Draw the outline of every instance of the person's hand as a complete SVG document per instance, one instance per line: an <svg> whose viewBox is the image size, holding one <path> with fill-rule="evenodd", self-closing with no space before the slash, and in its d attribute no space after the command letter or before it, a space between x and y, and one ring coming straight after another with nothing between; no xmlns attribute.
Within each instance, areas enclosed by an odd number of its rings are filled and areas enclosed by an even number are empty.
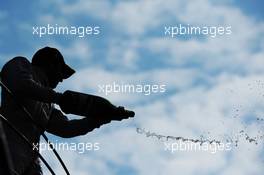
<svg viewBox="0 0 264 175"><path fill-rule="evenodd" d="M131 118L135 116L135 112L133 111L127 110L122 106L120 106L116 108L116 110L111 118L114 120L121 121L121 120Z"/></svg>
<svg viewBox="0 0 264 175"><path fill-rule="evenodd" d="M116 107L111 111L113 112L105 113L105 114L101 116L97 116L93 118L94 122L95 120L96 122L101 124L101 125L109 123L112 121L122 121L120 120L131 118L135 116L135 113L133 111L127 110L123 107L121 106L117 107Z"/></svg>

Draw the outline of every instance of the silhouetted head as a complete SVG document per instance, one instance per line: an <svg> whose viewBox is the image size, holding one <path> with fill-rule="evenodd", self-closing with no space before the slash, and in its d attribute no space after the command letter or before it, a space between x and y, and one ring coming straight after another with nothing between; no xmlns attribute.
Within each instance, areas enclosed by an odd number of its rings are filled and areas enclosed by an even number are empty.
<svg viewBox="0 0 264 175"><path fill-rule="evenodd" d="M71 67L66 64L62 55L56 48L46 47L43 48L38 50L34 55L32 59L32 65L36 66L42 69L47 76L48 77L49 85L52 88L56 88L59 82L62 82L64 78L65 79L69 78L71 75L75 73L75 72Z"/></svg>

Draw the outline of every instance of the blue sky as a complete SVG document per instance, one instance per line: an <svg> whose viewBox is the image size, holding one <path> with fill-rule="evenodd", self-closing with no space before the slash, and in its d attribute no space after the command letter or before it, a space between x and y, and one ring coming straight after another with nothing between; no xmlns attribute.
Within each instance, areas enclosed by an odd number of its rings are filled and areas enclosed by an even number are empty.
<svg viewBox="0 0 264 175"><path fill-rule="evenodd" d="M257 136L263 132L263 123L254 122L257 117L264 117L263 98L264 30L263 2L259 0L248 1L228 0L222 1L208 0L186 1L180 0L163 2L162 0L148 1L91 1L78 0L69 2L61 0L55 2L39 1L11 1L0 2L0 65L15 56L22 55L30 59L36 50L47 45L58 48L62 53L69 64L77 70L76 74L70 79L62 83L56 90L61 91L70 89L104 96L119 105L124 105L136 111L136 118L119 123L114 122L84 136L71 139L63 139L50 135L51 140L69 142L101 142L101 148L100 152L90 152L86 154L79 154L75 152L61 152L63 158L73 174L95 175L99 174L116 175L126 174L149 175L177 174L226 175L233 174L246 175L250 174L259 175L263 174L263 141L258 146L250 144L242 139L240 145L229 152L220 152L214 155L204 152L178 152L172 155L164 151L163 143L154 139L146 138L136 133L135 126L139 126L158 133L170 135L198 138L202 133L210 131L213 137L226 134L231 135L245 128L251 136ZM164 26L174 26L180 23L194 25L220 25L233 27L231 36L204 37L188 36L172 38L164 36ZM100 35L81 38L74 36L57 36L53 35L41 37L32 34L32 27L47 24L86 26L100 26ZM148 96L140 94L113 93L107 96L98 92L98 85L113 82L148 84L166 84L167 92ZM56 161L49 153L45 154L55 170L61 174L61 169ZM244 123L247 119L251 123ZM234 119L234 115L240 116Z"/></svg>

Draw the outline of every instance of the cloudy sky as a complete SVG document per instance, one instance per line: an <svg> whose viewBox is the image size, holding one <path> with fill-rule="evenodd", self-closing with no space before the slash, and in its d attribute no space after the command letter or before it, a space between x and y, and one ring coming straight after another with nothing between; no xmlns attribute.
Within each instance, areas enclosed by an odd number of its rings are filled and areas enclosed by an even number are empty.
<svg viewBox="0 0 264 175"><path fill-rule="evenodd" d="M193 1L175 0L137 0L133 1L105 0L91 1L79 0L68 2L62 0L54 1L0 1L0 62L1 66L8 60L17 55L25 56L30 60L36 50L47 45L58 48L64 56L66 61L78 71L68 80L59 85L56 90L62 92L68 89L105 96L115 104L125 106L136 111L136 118L121 122L113 122L84 136L68 139L63 139L55 136L49 135L52 141L73 143L88 142L100 144L100 151L88 151L83 154L73 151L59 151L62 157L72 174L85 175L173 175L177 174L186 175L262 175L264 171L264 145L263 141L264 125L264 36L264 3L260 0L243 1L233 0L218 1L214 0L197 0ZM177 151L172 153L164 149L164 142L154 138L146 137L136 132L136 127L144 128L149 131L164 135L179 136L196 139L205 134L212 139L224 139L228 137L236 137L240 131L244 130L251 137L258 137L258 145L248 142L244 137L240 138L238 146L233 148L229 151L219 151L213 154L208 151ZM207 35L185 35L172 38L164 33L164 26L175 26L179 24L198 26L231 26L232 35L220 35L213 38ZM147 96L142 93L112 93L108 95L98 91L98 86L112 82L134 84L166 84L166 92L152 94ZM49 24L63 26L100 26L100 34L81 37L70 35L46 35L42 37L33 34L32 28L38 26L45 26ZM63 170L50 152L45 152L45 156L58 174L63 174ZM77 116L68 116L72 118Z"/></svg>

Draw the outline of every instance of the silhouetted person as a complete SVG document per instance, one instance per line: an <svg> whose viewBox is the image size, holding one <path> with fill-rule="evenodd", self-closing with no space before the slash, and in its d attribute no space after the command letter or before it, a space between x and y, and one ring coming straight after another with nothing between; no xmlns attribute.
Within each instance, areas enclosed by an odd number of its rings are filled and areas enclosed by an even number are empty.
<svg viewBox="0 0 264 175"><path fill-rule="evenodd" d="M36 145L40 140L40 134L46 131L55 135L66 138L83 135L99 127L104 124L111 122L111 120L120 120L135 116L134 112L125 110L123 107L117 107L113 105L107 100L101 97L85 94L83 94L83 101L75 98L80 94L71 91L67 91L63 93L58 93L53 90L57 85L65 79L69 78L75 71L65 63L62 54L55 48L46 47L37 51L33 57L31 64L25 57L16 57L9 61L3 66L1 74L2 82L9 88L16 98L15 101L6 90L2 88L1 105L1 113L20 131L26 136L31 143ZM12 158L14 165L15 171L22 175L38 175L42 174L38 157L26 143L11 129L8 126L4 125L6 135ZM62 112L80 114L87 116L82 119L70 120L59 110L53 107L54 103L60 105ZM27 114L18 106L17 102L23 105L30 113L33 117L34 123L28 119ZM77 103L81 105L76 106Z"/></svg>

